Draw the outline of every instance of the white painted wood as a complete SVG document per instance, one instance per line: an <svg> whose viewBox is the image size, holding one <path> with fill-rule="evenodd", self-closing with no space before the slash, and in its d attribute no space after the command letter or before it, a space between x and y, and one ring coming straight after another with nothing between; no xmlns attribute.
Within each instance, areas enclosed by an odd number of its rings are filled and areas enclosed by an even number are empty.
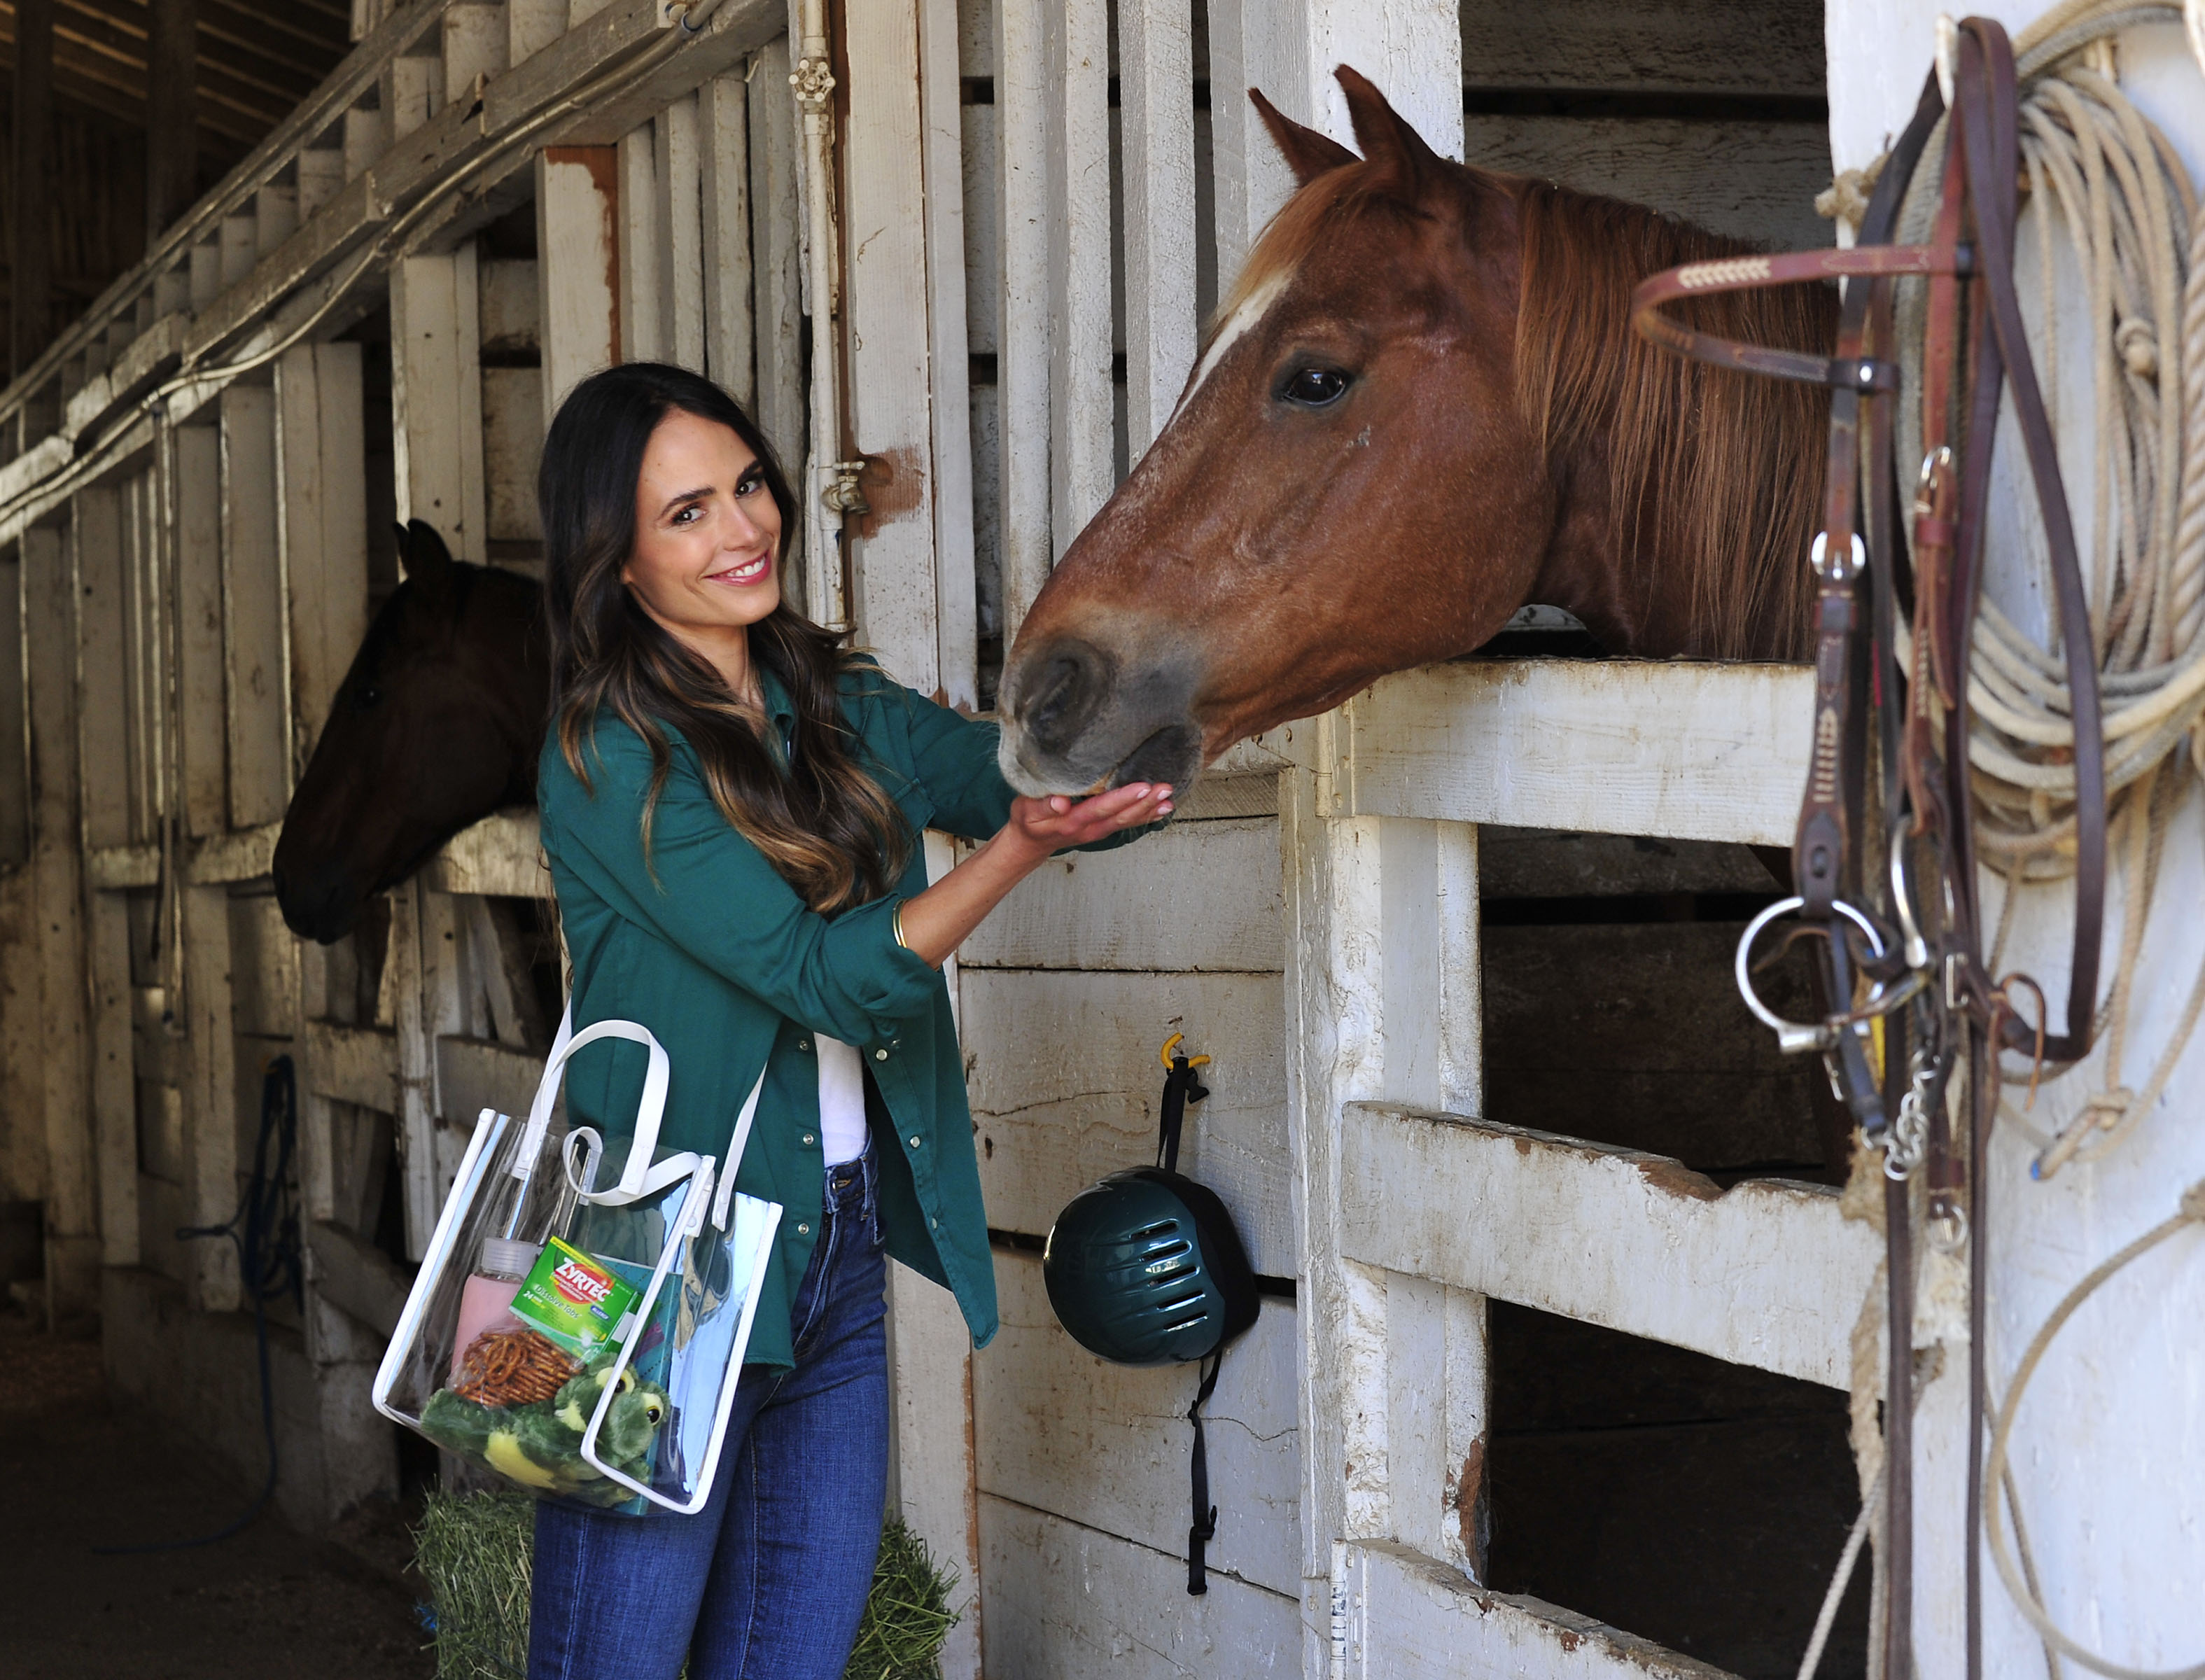
<svg viewBox="0 0 2205 1680"><path fill-rule="evenodd" d="M846 525L858 636L901 681L926 693L939 687L940 645L935 573L925 211L917 31L912 8L900 0L852 0L845 9L851 80L849 120L838 152L847 277L844 301L849 374L845 405L847 426L867 464L864 484L871 512Z"/></svg>
<svg viewBox="0 0 2205 1680"><path fill-rule="evenodd" d="M1300 1664L1301 1612L1293 1600L1225 1576L1213 1576L1207 1595L1186 1595L1185 1564L1174 1557L984 1493L981 1501L982 1570L989 1671L1026 1680L1090 1680L1105 1673L1116 1680L1186 1680L1192 1676L1257 1680L1295 1674Z"/></svg>
<svg viewBox="0 0 2205 1680"><path fill-rule="evenodd" d="M127 911L122 895L88 889L84 894L82 967L65 973L50 961L47 971L50 1018L67 1012L70 1028L58 1042L87 1057L89 1066L73 1080L49 1082L46 1119L49 1257L61 1236L99 1232L102 1259L121 1251L140 1259L142 1227L139 1191L139 1152ZM65 1090L80 1106L61 1113L52 1100ZM98 1187L97 1228L92 1222L94 1182ZM67 1292L77 1294L80 1287L72 1278Z"/></svg>
<svg viewBox="0 0 2205 1680"><path fill-rule="evenodd" d="M1620 662L1476 662L1432 667L1386 679L1341 709L1335 770L1340 808L1361 813L1768 844L1789 844L1807 755L1812 674L1804 668Z"/></svg>
<svg viewBox="0 0 2205 1680"><path fill-rule="evenodd" d="M536 484L545 429L543 372L537 367L485 367L481 373L487 532L490 543L539 542L542 534Z"/></svg>
<svg viewBox="0 0 2205 1680"><path fill-rule="evenodd" d="M356 343L297 346L277 361L275 382L280 554L288 619L294 764L302 772L368 623L367 506L361 351Z"/></svg>
<svg viewBox="0 0 2205 1680"><path fill-rule="evenodd" d="M618 142L618 230L620 360L665 360L669 347L662 305L660 273L664 257L657 228L658 163L654 125L647 122L623 136Z"/></svg>
<svg viewBox="0 0 2205 1680"><path fill-rule="evenodd" d="M386 967L395 1002L398 1064L398 1107L395 1117L406 1226L406 1256L414 1261L422 1258L441 1206L437 1159L432 1000L427 996L437 970L434 963L425 961L422 899L432 896L416 879L391 891L391 921Z"/></svg>
<svg viewBox="0 0 2205 1680"><path fill-rule="evenodd" d="M1284 965L1284 941L1277 859L1277 822L1257 818L1234 822L1180 823L1115 852L1062 856L1047 862L1019 885L959 949L966 967L1108 971L1187 971L1278 972Z"/></svg>
<svg viewBox="0 0 2205 1680"><path fill-rule="evenodd" d="M1055 0L1045 8L1049 114L1049 369L1052 560L1061 555L1114 487L1112 380L1111 205L1108 97L1108 27L1106 0Z"/></svg>
<svg viewBox="0 0 2205 1680"><path fill-rule="evenodd" d="M280 835L281 823L271 822L257 828L209 836L192 847L187 878L201 884L231 883L253 880L269 874L275 845Z"/></svg>
<svg viewBox="0 0 2205 1680"><path fill-rule="evenodd" d="M1454 1571L1404 1546L1377 1543L1352 1544L1343 1550L1341 1680L1441 1680L1465 1675L1550 1676L1574 1680L1727 1680L1721 1671L1584 1617L1528 1598L1481 1591Z"/></svg>
<svg viewBox="0 0 2205 1680"><path fill-rule="evenodd" d="M749 86L745 71L737 68L704 83L695 96L698 133L704 353L702 367L755 419L757 394L752 293ZM764 97L779 97L778 90L768 86Z"/></svg>
<svg viewBox="0 0 2205 1680"><path fill-rule="evenodd" d="M1352 1105L1341 1118L1339 1187L1341 1251L1360 1261L1841 1389L1850 1385L1851 1337L1881 1251L1871 1231L1840 1218L1834 1190L1786 1181L1747 1180L1727 1192L1672 1160L1482 1122L1374 1105Z"/></svg>
<svg viewBox="0 0 2205 1680"><path fill-rule="evenodd" d="M290 734L278 529L274 395L271 387L235 385L223 393L219 404L222 460L223 585L226 650L230 823L249 828L279 819L288 799L291 766Z"/></svg>
<svg viewBox="0 0 2205 1680"><path fill-rule="evenodd" d="M225 288L239 284L250 275L259 255L259 222L257 214L250 213L226 217L219 226L219 276L222 287Z"/></svg>
<svg viewBox="0 0 2205 1680"><path fill-rule="evenodd" d="M400 140L425 127L444 104L443 62L439 56L409 55L394 59L383 86L384 109L389 115L391 137Z"/></svg>
<svg viewBox="0 0 2205 1680"><path fill-rule="evenodd" d="M448 254L407 257L394 266L390 279L394 436L399 521L423 519L441 531L455 559L480 562L486 559L477 252L472 241Z"/></svg>
<svg viewBox="0 0 2205 1680"><path fill-rule="evenodd" d="M443 103L465 107L472 102L480 81L499 74L508 68L509 22L502 0L496 4L454 4L444 15L442 23L442 53L443 66Z"/></svg>
<svg viewBox="0 0 2205 1680"><path fill-rule="evenodd" d="M422 879L436 889L445 893L541 898L551 897L550 878L540 850L538 814L532 808L499 812L468 828L448 844L425 868Z"/></svg>
<svg viewBox="0 0 2205 1680"><path fill-rule="evenodd" d="M978 705L978 613L969 379L961 104L956 10L953 0L928 0L918 8L918 43L931 393L930 407L938 681L947 703L969 708Z"/></svg>
<svg viewBox="0 0 2205 1680"><path fill-rule="evenodd" d="M1194 1364L1135 1368L1112 1365L1082 1350L1060 1326L1046 1297L1038 1256L999 1250L996 1263L1002 1330L975 1361L974 1412L981 1491L1185 1559L1190 1516L1188 1410L1199 1380ZM1293 1599L1300 1592L1298 1518L1300 1466L1294 1400L1299 1341L1293 1303L1266 1298L1255 1327L1229 1346L1205 1415L1210 1481L1219 1526L1207 1552L1207 1567Z"/></svg>
<svg viewBox="0 0 2205 1680"><path fill-rule="evenodd" d="M1120 0L1118 15L1126 289L1126 399L1129 460L1138 460L1168 417L1194 360L1198 312L1196 297L1195 171L1190 0Z"/></svg>
<svg viewBox="0 0 2205 1680"><path fill-rule="evenodd" d="M326 1221L317 1221L310 1227L307 1244L312 1281L322 1297L386 1338L394 1331L410 1289L411 1278L383 1252L347 1230Z"/></svg>
<svg viewBox="0 0 2205 1680"><path fill-rule="evenodd" d="M705 280L703 236L703 175L698 96L693 94L669 105L655 120L654 179L658 292L657 312L665 356L675 364L702 372L706 365Z"/></svg>
<svg viewBox="0 0 2205 1680"><path fill-rule="evenodd" d="M1301 122L1312 122L1308 45L1297 26L1306 26L1302 7L1284 9L1259 0L1214 0L1208 10L1211 134L1217 281L1220 296L1226 294L1261 229L1293 192L1293 179L1271 145L1246 94L1250 87L1260 87L1286 115Z"/></svg>
<svg viewBox="0 0 2205 1680"><path fill-rule="evenodd" d="M128 796L122 491L117 487L104 485L79 496L70 531L71 561L77 592L74 642L79 763L81 768L80 829L84 846L120 845L130 840Z"/></svg>
<svg viewBox="0 0 2205 1680"><path fill-rule="evenodd" d="M752 234L754 267L757 377L756 418L792 477L801 470L807 424L802 364L802 295L804 267L798 193L798 145L793 100L777 96L791 72L786 37L769 43L756 54L752 86L764 91L749 102Z"/></svg>
<svg viewBox="0 0 2205 1680"><path fill-rule="evenodd" d="M998 424L1002 638L1007 650L1047 578L1055 557L1051 525L1049 288L1050 154L1052 145L1047 104L1048 60L1045 16L1049 0L1001 0L996 15L996 119L998 145L996 228L1001 231L1002 264L996 405Z"/></svg>
<svg viewBox="0 0 2205 1680"><path fill-rule="evenodd" d="M359 179L382 154L390 141L388 116L382 110L348 110L342 119L344 177L348 182ZM194 309L204 306L199 300L197 288L197 249L193 252Z"/></svg>
<svg viewBox="0 0 2205 1680"><path fill-rule="evenodd" d="M478 262L479 352L486 362L493 358L514 363L541 353L541 279L536 258L490 258Z"/></svg>
<svg viewBox="0 0 2205 1680"><path fill-rule="evenodd" d="M304 1048L312 1070L309 1088L316 1095L385 1113L395 1112L399 1089L396 1036L391 1032L317 1020L306 1025Z"/></svg>
<svg viewBox="0 0 2205 1680"><path fill-rule="evenodd" d="M159 818L165 749L163 727L168 686L165 677L167 644L158 535L152 509L152 473L136 473L118 486L122 632L120 676L123 698L123 770L128 840L142 843L153 840Z"/></svg>
<svg viewBox="0 0 2205 1680"><path fill-rule="evenodd" d="M296 187L272 184L259 189L253 205L255 259L270 254L295 232L300 221Z"/></svg>
<svg viewBox="0 0 2205 1680"><path fill-rule="evenodd" d="M541 349L546 424L568 391L587 374L620 359L618 169L615 147L546 147L536 164Z"/></svg>
<svg viewBox="0 0 2205 1680"><path fill-rule="evenodd" d="M1204 1077L1214 1095L1188 1113L1180 1167L1216 1190L1230 1208L1254 1267L1266 1276L1295 1276L1299 1270L1291 1214L1291 1177L1278 980L1271 976L1043 973L961 969L962 1037L990 1220L996 1227L1041 1237L1071 1196L1111 1171L1154 1161L1162 1072L1157 1052L1172 1032L1184 1032L1188 1051L1214 1057Z"/></svg>
<svg viewBox="0 0 2205 1680"><path fill-rule="evenodd" d="M889 1356L891 1376L894 1508L942 1563L957 1570L962 1594L971 1595L979 1579L978 1499L973 1405L973 1363L969 1333L951 1293L898 1263L889 1267ZM940 1664L943 1680L978 1680L981 1643L979 1606L975 1602L946 1641Z"/></svg>
<svg viewBox="0 0 2205 1680"><path fill-rule="evenodd" d="M508 63L516 67L563 33L568 26L568 0L505 0L508 27Z"/></svg>
<svg viewBox="0 0 2205 1680"><path fill-rule="evenodd" d="M544 1059L506 1046L447 1036L438 1040L436 1048L440 1116L446 1130L469 1134L483 1107L517 1116L526 1114L541 1079Z"/></svg>
<svg viewBox="0 0 2205 1680"><path fill-rule="evenodd" d="M239 1202L240 1162L240 1077L257 1098L263 1069L251 1058L241 1069L233 1031L229 903L226 887L185 887L181 899L183 999L169 1006L181 1015L189 1045L188 1076L184 1083L187 1185L191 1224L219 1226L233 1217ZM238 1254L235 1244L205 1241L188 1248L191 1298L203 1311L235 1311L241 1303ZM134 1101L128 1140L135 1155Z"/></svg>
<svg viewBox="0 0 2205 1680"><path fill-rule="evenodd" d="M15 870L27 861L31 851L32 795L21 558L20 549L0 557L0 870ZM19 887L9 901L10 915L28 917L27 902ZM4 1030L12 1035L23 1019L21 1011L8 1010ZM25 942L33 924L20 922L16 942ZM6 977L0 977L0 988L11 984Z"/></svg>
<svg viewBox="0 0 2205 1680"><path fill-rule="evenodd" d="M341 145L300 151L297 163L297 210L300 222L310 220L340 192L347 178L345 154Z"/></svg>

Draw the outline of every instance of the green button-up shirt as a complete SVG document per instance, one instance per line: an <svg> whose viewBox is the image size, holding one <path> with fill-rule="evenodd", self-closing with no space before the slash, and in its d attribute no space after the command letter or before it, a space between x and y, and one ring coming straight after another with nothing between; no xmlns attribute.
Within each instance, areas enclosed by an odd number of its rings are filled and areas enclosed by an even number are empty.
<svg viewBox="0 0 2205 1680"><path fill-rule="evenodd" d="M1007 822L1013 793L996 768L996 727L963 717L866 668L846 674L840 686L860 763L894 799L911 830L910 860L893 894L831 917L815 913L711 801L694 750L671 729L672 770L657 799L647 858L640 825L651 775L649 748L629 727L603 712L584 753L591 786L576 778L550 733L540 763L541 824L572 967L575 1030L609 1018L639 1021L661 1041L672 1065L660 1147L725 1155L740 1108L763 1065L768 1074L736 1188L787 1208L756 1311L747 1362L791 1365L790 1308L818 1233L823 1184L815 1034L857 1045L894 1124L894 1137L874 1137L883 1232L889 1255L952 1290L978 1345L997 1329L996 1290L961 1061L943 976L895 940L894 909L928 885L919 834L930 826L972 840L990 836ZM565 1096L571 1121L600 1128L610 1145L633 1131L646 1060L641 1048L616 1041L587 1047L569 1063ZM780 683L761 671L767 709L785 752L796 714Z"/></svg>

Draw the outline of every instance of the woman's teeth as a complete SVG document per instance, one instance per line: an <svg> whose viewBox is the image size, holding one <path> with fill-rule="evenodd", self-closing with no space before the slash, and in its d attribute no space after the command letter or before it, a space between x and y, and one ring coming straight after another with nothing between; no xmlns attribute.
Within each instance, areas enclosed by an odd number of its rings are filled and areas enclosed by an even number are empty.
<svg viewBox="0 0 2205 1680"><path fill-rule="evenodd" d="M747 585L759 580L770 568L770 557L762 556L756 560L708 574L708 580L735 585Z"/></svg>

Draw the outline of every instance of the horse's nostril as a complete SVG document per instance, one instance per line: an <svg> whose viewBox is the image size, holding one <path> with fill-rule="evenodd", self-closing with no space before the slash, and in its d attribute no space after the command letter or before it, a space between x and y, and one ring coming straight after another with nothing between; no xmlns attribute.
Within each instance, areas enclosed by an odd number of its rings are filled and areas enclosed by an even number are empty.
<svg viewBox="0 0 2205 1680"><path fill-rule="evenodd" d="M1019 709L1027 731L1044 748L1058 749L1076 736L1093 715L1108 686L1107 660L1097 650L1081 643L1061 644L1042 662Z"/></svg>

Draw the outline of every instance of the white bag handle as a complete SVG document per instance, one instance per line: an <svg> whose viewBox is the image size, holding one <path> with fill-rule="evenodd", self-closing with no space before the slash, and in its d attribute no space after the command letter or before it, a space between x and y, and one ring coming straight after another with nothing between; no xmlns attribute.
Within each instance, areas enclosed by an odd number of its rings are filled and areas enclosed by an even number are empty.
<svg viewBox="0 0 2205 1680"><path fill-rule="evenodd" d="M597 1190L593 1184L603 1141L592 1127L574 1127L567 1138L562 1157L569 1184L584 1202L600 1206L623 1206L658 1193L697 1171L703 1159L693 1152L681 1152L654 1164L669 1078L670 1063L664 1048L649 1030L630 1020L605 1020L576 1034L573 1029L571 1001L564 1013L532 1107L516 1164L516 1172L532 1164L548 1132L565 1065L574 1053L592 1043L615 1038L645 1046L649 1060L634 1130L621 1177L614 1186Z"/></svg>

